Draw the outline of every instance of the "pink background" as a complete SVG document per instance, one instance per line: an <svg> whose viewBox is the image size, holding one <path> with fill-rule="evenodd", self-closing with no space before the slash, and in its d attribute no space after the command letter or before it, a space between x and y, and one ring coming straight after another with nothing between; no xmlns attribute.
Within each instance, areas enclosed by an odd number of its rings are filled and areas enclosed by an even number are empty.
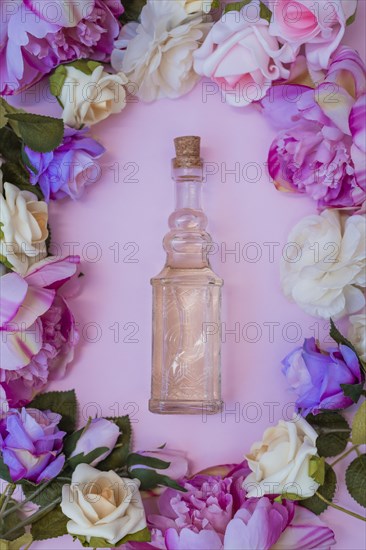
<svg viewBox="0 0 366 550"><path fill-rule="evenodd" d="M266 427L291 414L293 397L288 391L279 365L283 357L306 337L319 335L322 342L326 340L326 323L305 314L282 296L279 280L279 262L289 231L299 219L316 211L315 203L304 197L295 197L277 192L270 182L265 165L268 148L275 134L255 108L235 109L222 102L219 93L202 99L202 82L191 93L177 101L164 100L149 105L131 101L124 111L93 128L93 135L103 143L109 153L104 156L101 179L89 187L80 202L64 201L51 205L50 216L53 240L66 252L74 241L74 252L82 256L81 292L70 301L82 335L76 358L65 379L50 388L63 390L75 388L80 402L80 423L95 415L132 414L135 449L152 449L165 442L169 447L187 451L192 463L192 472L215 464L241 461L253 442L260 438ZM223 414L203 419L199 416L160 416L149 413L151 334L151 291L149 279L160 271L165 259L161 241L167 229L167 219L173 207L173 187L170 177L170 160L173 155L173 137L187 134L196 134L202 137L203 156L215 174L208 177L204 190L204 207L209 219L209 230L221 250L212 257L212 267L224 280L222 320L228 330L239 327L241 333L239 341L230 333L222 345L222 369L223 395L226 405ZM362 522L329 509L322 517L335 529L338 549L361 549L365 547L365 531ZM14 101L31 111L60 115L59 106L51 101L40 100L37 94L46 92L43 86L39 86ZM348 29L344 42L356 48L365 57L364 32L365 2L360 0L357 22ZM80 547L68 536L34 544L35 549L69 549ZM361 509L342 487L336 494L337 502L359 513ZM235 162L240 165L240 177L224 172L235 168ZM240 258L224 252L235 248L240 247ZM270 262L270 246L263 243L274 243L274 261ZM342 481L345 463L336 467ZM258 261L249 261L258 254Z"/></svg>

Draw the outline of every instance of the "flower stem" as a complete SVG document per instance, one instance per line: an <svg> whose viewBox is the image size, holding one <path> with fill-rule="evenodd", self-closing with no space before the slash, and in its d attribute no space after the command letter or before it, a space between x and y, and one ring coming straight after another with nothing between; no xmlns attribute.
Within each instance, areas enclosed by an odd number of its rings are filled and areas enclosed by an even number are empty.
<svg viewBox="0 0 366 550"><path fill-rule="evenodd" d="M4 511L6 511L7 506L12 495L16 488L16 485L13 483L11 483L7 485L5 492L1 495L0 500L0 522L2 523L5 516Z"/></svg>
<svg viewBox="0 0 366 550"><path fill-rule="evenodd" d="M342 507L328 500L322 495L318 492L315 492L316 496L325 503L329 506L330 506L351 516L362 521L366 522L366 517L360 515L356 513Z"/></svg>
<svg viewBox="0 0 366 550"><path fill-rule="evenodd" d="M18 530L23 527L25 527L39 520L49 512L53 510L61 501L61 497L59 497L53 501L45 507L38 510L38 511L24 519L22 522L20 522L14 527L5 533L2 537L4 539L8 539L8 537L12 535L12 533Z"/></svg>
<svg viewBox="0 0 366 550"><path fill-rule="evenodd" d="M352 452L355 451L357 454L358 452L358 446L360 445L354 445L347 450L347 451L342 454L333 462L329 465L332 467L336 464L342 460Z"/></svg>

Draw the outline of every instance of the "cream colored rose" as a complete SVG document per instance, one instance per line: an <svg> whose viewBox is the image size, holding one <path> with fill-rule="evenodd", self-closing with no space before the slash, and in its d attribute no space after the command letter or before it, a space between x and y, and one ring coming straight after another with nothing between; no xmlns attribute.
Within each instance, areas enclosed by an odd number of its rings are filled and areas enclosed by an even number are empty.
<svg viewBox="0 0 366 550"><path fill-rule="evenodd" d="M39 201L36 195L30 192L22 190L10 183L4 182L4 195L0 192L0 255L10 263L14 271L24 275L32 264L44 258L47 254L45 242L48 236L47 222L48 220L48 209L47 204L43 201Z"/></svg>
<svg viewBox="0 0 366 550"><path fill-rule="evenodd" d="M288 493L295 494L302 498L307 498L315 494L319 486L309 475L309 462L312 456L317 456L316 440L317 434L304 418L298 417L292 421L286 421L280 420L277 426L269 428L264 432L262 441L254 443L251 448L251 452L246 457L252 473L244 480L243 487L247 492L247 497L260 497L266 494L281 494Z"/></svg>
<svg viewBox="0 0 366 550"><path fill-rule="evenodd" d="M184 7L188 15L189 14L196 13L198 12L209 13L211 9L213 1L214 0L185 0L185 5Z"/></svg>
<svg viewBox="0 0 366 550"><path fill-rule="evenodd" d="M113 471L102 472L86 464L79 464L73 473L71 483L63 486L61 507L62 511L70 520L67 524L68 532L72 535L84 535L89 543L91 537L99 537L105 539L109 544L114 545L128 535L140 531L146 527L146 519L139 489L140 483L137 479L121 478Z"/></svg>
<svg viewBox="0 0 366 550"><path fill-rule="evenodd" d="M350 316L349 320L350 322L350 328L348 334L348 338L354 346L360 357L366 363L366 309L360 313L355 315Z"/></svg>
<svg viewBox="0 0 366 550"><path fill-rule="evenodd" d="M281 281L284 294L309 314L327 319L331 317L336 318L359 311L365 304L364 294L362 290L366 285L366 251L365 247L366 229L365 216L361 215L347 216L334 209L325 210L319 215L313 215L307 216L297 223L288 236L288 242L284 249L281 267Z"/></svg>
<svg viewBox="0 0 366 550"><path fill-rule="evenodd" d="M104 71L102 64L94 69L93 73L88 75L72 66L66 66L67 75L62 87L59 99L63 106L63 121L69 126L75 128L79 128L83 125L90 126L99 122L107 118L110 114L119 113L126 105L126 92L124 87L128 81L127 77L121 72L117 74L110 74Z"/></svg>

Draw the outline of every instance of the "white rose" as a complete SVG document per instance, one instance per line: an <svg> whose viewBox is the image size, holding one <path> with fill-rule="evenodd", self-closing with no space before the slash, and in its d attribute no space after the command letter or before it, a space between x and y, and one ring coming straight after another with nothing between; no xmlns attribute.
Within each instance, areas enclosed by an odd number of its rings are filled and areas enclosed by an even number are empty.
<svg viewBox="0 0 366 550"><path fill-rule="evenodd" d="M348 217L335 210L325 210L319 215L308 216L301 220L291 231L288 238L288 243L284 250L281 266L281 280L283 291L288 298L293 301L309 314L328 319L332 317L340 317L345 314L359 311L365 305L365 299L361 287L366 287L366 252L365 245L366 227L364 215L355 215Z"/></svg>
<svg viewBox="0 0 366 550"><path fill-rule="evenodd" d="M85 536L89 543L91 537L99 537L104 539L110 544L115 545L126 536L140 531L146 527L146 519L139 489L140 483L137 479L121 478L113 471L102 472L86 464L79 464L73 473L71 483L63 486L61 508L63 512L70 520L67 524L67 530L72 535Z"/></svg>
<svg viewBox="0 0 366 550"><path fill-rule="evenodd" d="M79 128L83 125L90 126L99 122L107 118L110 114L119 113L126 105L126 92L124 86L128 81L127 77L122 73L112 75L104 71L102 64L93 70L92 74L88 75L72 66L66 66L67 75L62 87L59 99L63 106L63 121L69 126L75 128Z"/></svg>
<svg viewBox="0 0 366 550"><path fill-rule="evenodd" d="M318 434L303 417L297 417L292 421L286 421L280 420L277 426L269 428L264 432L262 441L254 443L251 448L251 452L246 457L249 466L253 473L249 474L243 483L243 487L247 492L247 497L260 497L266 494L278 494L287 493L296 494L305 499L314 495L319 486L309 475L309 462L312 456L317 456L316 440Z"/></svg>
<svg viewBox="0 0 366 550"><path fill-rule="evenodd" d="M360 357L366 363L366 309L364 311L358 314L350 316L349 320L351 325L348 334L348 338L354 346Z"/></svg>
<svg viewBox="0 0 366 550"><path fill-rule="evenodd" d="M130 37L132 30L135 36L127 40L127 48L123 56L122 67L132 83L136 85L136 95L144 101L151 101L163 97L176 98L190 91L199 78L193 68L193 53L199 46L212 24L203 21L202 13L187 15L184 0L148 0L141 13L139 26L128 24L124 26L118 42L124 44L124 37ZM112 58L112 64L114 59L120 61L121 56L114 54Z"/></svg>
<svg viewBox="0 0 366 550"><path fill-rule="evenodd" d="M209 13L211 9L213 0L185 0L185 4L184 7L187 14L190 14L198 12Z"/></svg>
<svg viewBox="0 0 366 550"><path fill-rule="evenodd" d="M46 202L38 200L36 195L28 191L21 190L13 184L6 182L4 184L4 195L0 192L0 254L12 265L12 269L22 275L24 275L32 264L44 258L47 254L45 242L48 236L47 224L48 218L48 208Z"/></svg>

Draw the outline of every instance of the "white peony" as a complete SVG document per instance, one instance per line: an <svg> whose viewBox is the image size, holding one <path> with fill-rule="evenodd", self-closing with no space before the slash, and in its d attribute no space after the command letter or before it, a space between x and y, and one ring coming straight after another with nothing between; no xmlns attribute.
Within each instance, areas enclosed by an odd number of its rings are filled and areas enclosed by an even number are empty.
<svg viewBox="0 0 366 550"><path fill-rule="evenodd" d="M185 4L184 7L187 14L190 14L198 12L209 13L211 9L213 1L214 0L185 0Z"/></svg>
<svg viewBox="0 0 366 550"><path fill-rule="evenodd" d="M190 15L185 11L185 0L148 0L141 13L139 25L127 24L122 30L119 42L124 43L124 37L134 31L135 36L127 41L127 48L123 55L122 67L132 83L136 85L136 95L141 99L148 102L162 97L176 98L190 91L200 77L195 72L193 68L193 52L199 47L212 24L203 21L203 16L201 12ZM121 57L115 54L112 57L112 64Z"/></svg>
<svg viewBox="0 0 366 550"><path fill-rule="evenodd" d="M350 322L350 328L348 334L348 338L354 346L360 357L366 363L366 309L358 314L350 316L349 320Z"/></svg>
<svg viewBox="0 0 366 550"><path fill-rule="evenodd" d="M348 217L335 210L325 210L319 215L308 216L301 220L290 232L281 263L281 279L283 291L288 298L293 301L309 314L328 319L332 317L340 317L345 314L359 311L365 304L364 294L361 288L366 286L366 252L365 245L366 227L364 215L355 215Z"/></svg>
<svg viewBox="0 0 366 550"><path fill-rule="evenodd" d="M286 421L280 420L277 426L269 428L264 432L262 441L254 443L251 448L251 452L245 457L252 472L243 482L243 487L247 492L247 497L261 497L266 494L295 494L302 498L307 498L314 495L319 486L309 475L309 465L311 457L318 455L316 445L317 433L304 418L298 417L292 421Z"/></svg>
<svg viewBox="0 0 366 550"><path fill-rule="evenodd" d="M84 536L90 542L91 537L104 538L110 545L115 545L129 534L137 533L147 527L144 509L139 491L140 482L135 479L121 478L112 470L104 472L98 470L87 464L79 464L73 473L71 483L63 486L61 507L62 511L70 520L67 524L67 530L72 535Z"/></svg>
<svg viewBox="0 0 366 550"><path fill-rule="evenodd" d="M102 65L97 66L91 74L87 74L73 66L65 66L67 74L60 93L59 99L63 106L63 121L69 126L75 128L79 128L84 125L91 126L107 118L110 114L119 113L126 105L126 92L124 87L128 81L127 77L122 73L114 74L110 74L104 71Z"/></svg>
<svg viewBox="0 0 366 550"><path fill-rule="evenodd" d="M48 220L48 210L47 203L43 201L39 201L36 195L28 191L21 190L13 184L6 182L4 184L4 196L0 191L0 255L10 263L14 271L24 275L32 264L44 258L47 254L45 242L48 236L47 222Z"/></svg>

